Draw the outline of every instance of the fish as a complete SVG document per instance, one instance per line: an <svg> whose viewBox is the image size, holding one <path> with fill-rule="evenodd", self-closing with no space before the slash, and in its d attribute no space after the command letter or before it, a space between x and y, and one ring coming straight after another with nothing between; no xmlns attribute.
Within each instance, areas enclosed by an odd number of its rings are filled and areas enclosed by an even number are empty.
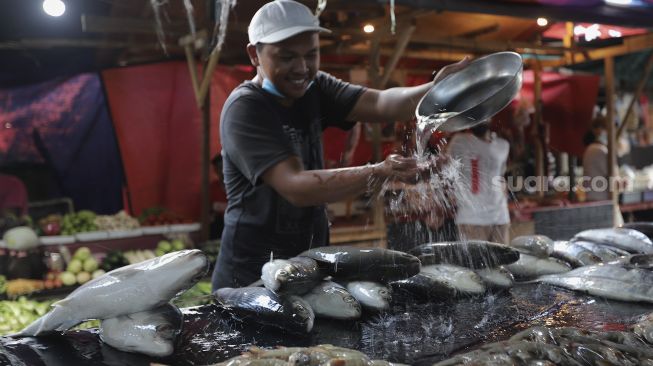
<svg viewBox="0 0 653 366"><path fill-rule="evenodd" d="M454 287L458 293L469 294L481 294L485 292L486 288L484 283L481 277L471 269L453 265L442 264L438 265L430 265L422 267L422 272L434 274L439 278Z"/></svg>
<svg viewBox="0 0 653 366"><path fill-rule="evenodd" d="M269 261L263 265L261 279L266 288L278 294L289 295L301 295L307 292L320 283L325 276L318 266L317 262L311 258L303 257L296 257L288 259L278 259Z"/></svg>
<svg viewBox="0 0 653 366"><path fill-rule="evenodd" d="M458 279L451 276L461 272L454 270L427 268L427 271L423 271L418 274L407 279L394 281L389 283L394 293L404 294L420 302L431 301L444 301L453 298L468 295L473 295L481 293L485 291L485 287L480 277L475 272L467 273L463 273ZM424 266L427 267L446 266L444 265ZM397 296L394 298L399 298L403 296Z"/></svg>
<svg viewBox="0 0 653 366"><path fill-rule="evenodd" d="M331 276L336 282L350 280L363 281L384 282L411 277L419 272L421 265L420 261L417 257L403 252L381 248L363 248L347 246L328 246L309 249L298 256L311 258L317 261L319 266Z"/></svg>
<svg viewBox="0 0 653 366"><path fill-rule="evenodd" d="M52 305L53 309L13 336L37 336L55 332L63 332L82 322L93 319L107 319L154 309L167 303L173 298L190 288L207 274L210 264L205 254L200 250L193 249L174 252L138 263L122 267L109 272L80 286L66 297Z"/></svg>
<svg viewBox="0 0 653 366"><path fill-rule="evenodd" d="M250 318L257 323L260 323L276 327L297 333L309 333L313 327L315 315L309 304L299 296L293 295L286 297L281 297L264 287L254 287L232 288L225 287L214 291L213 296L216 302L222 305L229 310L235 315Z"/></svg>
<svg viewBox="0 0 653 366"><path fill-rule="evenodd" d="M614 247L633 253L649 254L653 253L653 242L644 234L636 230L625 228L605 228L603 229L592 229L583 231L576 234L574 238Z"/></svg>
<svg viewBox="0 0 653 366"><path fill-rule="evenodd" d="M653 344L653 313L649 313L642 316L632 327L632 331L637 335L644 339L644 340L650 344Z"/></svg>
<svg viewBox="0 0 653 366"><path fill-rule="evenodd" d="M501 267L493 268L478 269L474 271L480 276L482 280L485 284L487 288L498 289L502 289L511 288L514 283L514 277L511 272L504 268L505 267L499 266Z"/></svg>
<svg viewBox="0 0 653 366"><path fill-rule="evenodd" d="M543 275L566 272L572 269L570 265L555 258L539 258L527 254L521 253L520 258L517 262L505 266L506 269L512 273L514 277L521 280L528 279Z"/></svg>
<svg viewBox="0 0 653 366"><path fill-rule="evenodd" d="M343 320L358 319L361 315L361 305L344 287L331 281L323 281L302 297L310 306L313 310L316 316Z"/></svg>
<svg viewBox="0 0 653 366"><path fill-rule="evenodd" d="M389 308L392 297L392 293L391 289L381 283L366 281L350 281L352 282L347 282L345 286L352 296L357 299L360 304L365 308L378 311L385 310Z"/></svg>
<svg viewBox="0 0 653 366"><path fill-rule="evenodd" d="M634 222L630 223L624 223L621 227L629 229L632 229L640 232L647 236L649 239L653 240L653 222Z"/></svg>
<svg viewBox="0 0 653 366"><path fill-rule="evenodd" d="M163 357L171 355L174 351L174 344L176 337L180 334L183 319L181 311L175 306L169 303L154 309L102 320L100 327L100 339L105 343L119 350L128 352L139 353L155 357Z"/></svg>
<svg viewBox="0 0 653 366"><path fill-rule="evenodd" d="M602 262L602 259L589 250L573 242L567 241L555 241L553 244L553 250L551 254L552 257L562 260L570 264L574 267L578 267L595 264Z"/></svg>
<svg viewBox="0 0 653 366"><path fill-rule="evenodd" d="M458 241L431 243L420 245L410 250L409 253L418 256L423 265L450 264L474 269L487 268L493 268L498 266L516 262L519 258L519 252L516 250L505 245L485 241L471 240L469 241Z"/></svg>
<svg viewBox="0 0 653 366"><path fill-rule="evenodd" d="M609 262L617 259L623 256L627 256L631 255L627 251L617 248L610 246L587 241L583 240L573 239L569 241L584 248L590 251L600 258L602 262Z"/></svg>
<svg viewBox="0 0 653 366"><path fill-rule="evenodd" d="M546 258L549 257L553 250L554 241L550 238L544 235L526 235L522 236L518 236L511 240L510 246L531 255L542 258Z"/></svg>
<svg viewBox="0 0 653 366"><path fill-rule="evenodd" d="M486 344L475 350L452 357L434 364L433 366L484 365L490 366L505 365L549 365L580 366L584 364L574 360L566 351L556 345L551 344L523 341L503 341L501 342Z"/></svg>
<svg viewBox="0 0 653 366"><path fill-rule="evenodd" d="M624 301L653 303L653 272L645 269L635 268L628 268L619 263L613 263L609 264L601 263L600 264L582 267L563 273L547 275L538 277L535 281L549 284L573 290L608 299Z"/></svg>
<svg viewBox="0 0 653 366"><path fill-rule="evenodd" d="M653 254L633 254L635 255L623 256L614 261L615 262L622 263L626 268L632 268L653 269Z"/></svg>

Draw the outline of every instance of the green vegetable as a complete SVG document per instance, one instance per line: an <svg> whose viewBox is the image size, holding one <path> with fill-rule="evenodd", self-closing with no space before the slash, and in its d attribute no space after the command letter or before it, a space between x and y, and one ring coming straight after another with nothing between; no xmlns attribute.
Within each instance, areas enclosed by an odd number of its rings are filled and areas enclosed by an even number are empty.
<svg viewBox="0 0 653 366"><path fill-rule="evenodd" d="M51 305L54 301L39 302L28 300L24 297L20 297L15 301L0 301L0 335L5 335L18 332L31 323L49 311Z"/></svg>
<svg viewBox="0 0 653 366"><path fill-rule="evenodd" d="M76 284L77 280L75 274L67 271L60 273L60 278L63 284L67 286L71 286Z"/></svg>
<svg viewBox="0 0 653 366"><path fill-rule="evenodd" d="M96 260L92 257L90 257L83 262L83 270L87 272L92 272L98 269L99 266Z"/></svg>

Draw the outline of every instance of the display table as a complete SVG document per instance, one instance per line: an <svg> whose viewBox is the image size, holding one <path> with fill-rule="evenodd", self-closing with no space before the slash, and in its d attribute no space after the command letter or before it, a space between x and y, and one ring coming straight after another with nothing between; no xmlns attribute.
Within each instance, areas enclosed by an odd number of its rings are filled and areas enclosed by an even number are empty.
<svg viewBox="0 0 653 366"><path fill-rule="evenodd" d="M544 285L517 285L507 292L449 302L420 305L397 302L391 311L380 315L368 315L362 320L349 322L317 319L313 331L308 335L292 335L275 328L235 321L220 307L212 305L184 309L184 326L174 356L159 360L118 351L100 342L96 330L71 332L62 336L15 339L0 336L0 364L21 365L150 365L150 362L177 365L201 365L216 363L237 355L253 344L260 347L291 346L303 346L326 344L358 349L372 358L415 365L430 365L455 353L482 344L505 339L526 328L537 325L545 325L554 327L571 326L593 330L625 330L638 316L653 311L653 305L626 303L603 300Z"/></svg>

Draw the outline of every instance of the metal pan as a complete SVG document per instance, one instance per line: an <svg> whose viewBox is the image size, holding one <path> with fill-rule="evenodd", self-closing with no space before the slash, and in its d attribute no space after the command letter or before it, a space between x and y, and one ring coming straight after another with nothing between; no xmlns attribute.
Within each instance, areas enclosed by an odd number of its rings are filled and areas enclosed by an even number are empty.
<svg viewBox="0 0 653 366"><path fill-rule="evenodd" d="M466 68L448 76L433 86L421 100L416 109L416 116L424 118L438 113L447 112L459 113L447 119L437 130L448 132L452 132L470 128L490 118L508 105L521 89L523 65L521 56L513 52L499 52L482 57L472 61Z"/></svg>

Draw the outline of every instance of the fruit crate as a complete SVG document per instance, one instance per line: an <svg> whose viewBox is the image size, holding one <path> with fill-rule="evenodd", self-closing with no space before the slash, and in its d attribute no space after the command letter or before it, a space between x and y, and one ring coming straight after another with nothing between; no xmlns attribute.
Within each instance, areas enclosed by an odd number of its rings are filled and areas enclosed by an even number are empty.
<svg viewBox="0 0 653 366"><path fill-rule="evenodd" d="M37 223L40 219L52 214L58 214L63 215L74 212L74 206L72 200L69 198L60 198L51 200L30 202L28 205L28 212L33 222Z"/></svg>

